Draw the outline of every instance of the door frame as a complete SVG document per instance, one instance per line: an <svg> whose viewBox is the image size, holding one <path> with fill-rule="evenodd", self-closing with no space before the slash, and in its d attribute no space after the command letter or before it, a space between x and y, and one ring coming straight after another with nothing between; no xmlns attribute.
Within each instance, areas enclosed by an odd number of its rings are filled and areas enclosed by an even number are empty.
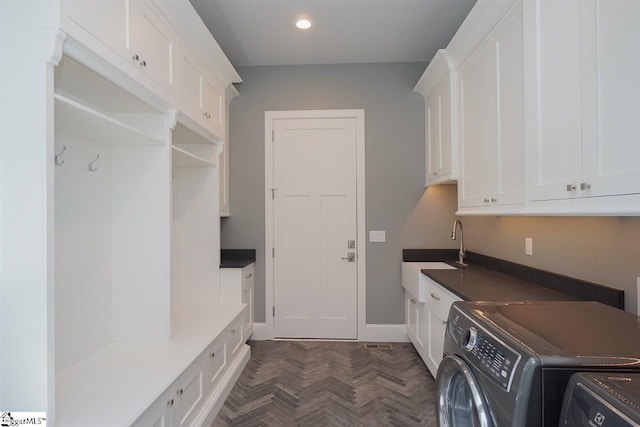
<svg viewBox="0 0 640 427"><path fill-rule="evenodd" d="M366 261L365 160L365 109L346 109L344 110L305 110L265 111L265 257L265 338L271 341L274 337L274 320L272 308L274 304L274 258L270 255L274 246L274 205L272 197L273 179L273 133L274 129L273 122L278 119L305 119L354 118L356 122L356 217L357 223L356 234L357 260L357 341L365 337L366 319Z"/></svg>

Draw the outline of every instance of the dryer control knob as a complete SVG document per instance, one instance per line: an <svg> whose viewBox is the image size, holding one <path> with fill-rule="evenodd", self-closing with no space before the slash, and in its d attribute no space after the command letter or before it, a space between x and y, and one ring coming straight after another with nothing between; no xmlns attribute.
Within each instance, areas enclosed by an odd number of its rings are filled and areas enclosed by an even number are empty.
<svg viewBox="0 0 640 427"><path fill-rule="evenodd" d="M477 338L477 331L475 327L470 327L469 329L465 331L462 341L463 350L470 351L475 347Z"/></svg>

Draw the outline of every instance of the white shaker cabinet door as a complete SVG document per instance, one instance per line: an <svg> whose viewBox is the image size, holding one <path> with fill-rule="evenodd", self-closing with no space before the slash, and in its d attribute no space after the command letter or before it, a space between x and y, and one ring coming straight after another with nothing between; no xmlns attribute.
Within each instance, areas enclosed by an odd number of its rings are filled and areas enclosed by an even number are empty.
<svg viewBox="0 0 640 427"><path fill-rule="evenodd" d="M522 9L518 8L514 13L508 16L506 20L499 25L492 41L495 45L496 70L497 128L494 157L496 162L495 175L495 188L491 196L492 203L496 205L511 205L525 203L525 161L524 118L523 39L523 32Z"/></svg>
<svg viewBox="0 0 640 427"><path fill-rule="evenodd" d="M174 79L174 60L176 53L176 38L172 30L164 21L156 10L145 0L131 0L131 19L130 30L131 38L130 42L132 62L142 72L157 84L171 94L175 94Z"/></svg>
<svg viewBox="0 0 640 427"><path fill-rule="evenodd" d="M494 52L489 43L485 43L466 61L459 72L461 140L461 178L458 184L459 202L459 208L485 206L491 204L490 195L495 187L494 183L496 163L490 148L493 144L496 134L496 98L495 59Z"/></svg>
<svg viewBox="0 0 640 427"><path fill-rule="evenodd" d="M575 197L582 176L581 109L580 36L579 1L533 1L524 3L525 28L524 35L525 72L527 108L526 115L526 135L529 147L529 200L549 200Z"/></svg>
<svg viewBox="0 0 640 427"><path fill-rule="evenodd" d="M81 27L97 39L117 53L120 57L129 58L129 30L128 26L129 18L129 2L126 0L63 0L61 3L61 12L63 17L67 17L71 21ZM66 27L63 20L62 28Z"/></svg>
<svg viewBox="0 0 640 427"><path fill-rule="evenodd" d="M581 3L582 53L583 153L584 164L582 184L584 197L631 194L640 193L640 85L637 80L640 67L640 32L637 27L640 14L640 1L634 0L585 0Z"/></svg>
<svg viewBox="0 0 640 427"><path fill-rule="evenodd" d="M450 76L447 76L441 83L435 91L427 100L425 105L426 111L427 155L427 185L435 183L441 182L443 177L450 175L452 170L451 99L451 83Z"/></svg>

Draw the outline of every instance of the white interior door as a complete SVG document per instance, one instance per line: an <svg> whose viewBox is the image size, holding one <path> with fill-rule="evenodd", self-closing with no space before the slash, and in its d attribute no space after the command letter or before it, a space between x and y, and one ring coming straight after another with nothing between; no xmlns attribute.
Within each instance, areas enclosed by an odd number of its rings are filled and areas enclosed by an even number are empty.
<svg viewBox="0 0 640 427"><path fill-rule="evenodd" d="M356 174L357 124L355 118L301 118L297 119L275 119L273 125L273 170L274 198L273 202L274 238L274 336L284 338L318 338L357 339L357 301Z"/></svg>

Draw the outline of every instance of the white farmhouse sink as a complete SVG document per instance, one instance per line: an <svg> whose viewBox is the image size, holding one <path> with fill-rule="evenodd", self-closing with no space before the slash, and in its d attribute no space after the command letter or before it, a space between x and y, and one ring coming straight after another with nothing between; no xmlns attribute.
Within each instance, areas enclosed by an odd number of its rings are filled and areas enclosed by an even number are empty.
<svg viewBox="0 0 640 427"><path fill-rule="evenodd" d="M402 285L418 302L423 303L427 301L427 278L421 274L421 269L455 269L457 268L443 262L402 262Z"/></svg>

